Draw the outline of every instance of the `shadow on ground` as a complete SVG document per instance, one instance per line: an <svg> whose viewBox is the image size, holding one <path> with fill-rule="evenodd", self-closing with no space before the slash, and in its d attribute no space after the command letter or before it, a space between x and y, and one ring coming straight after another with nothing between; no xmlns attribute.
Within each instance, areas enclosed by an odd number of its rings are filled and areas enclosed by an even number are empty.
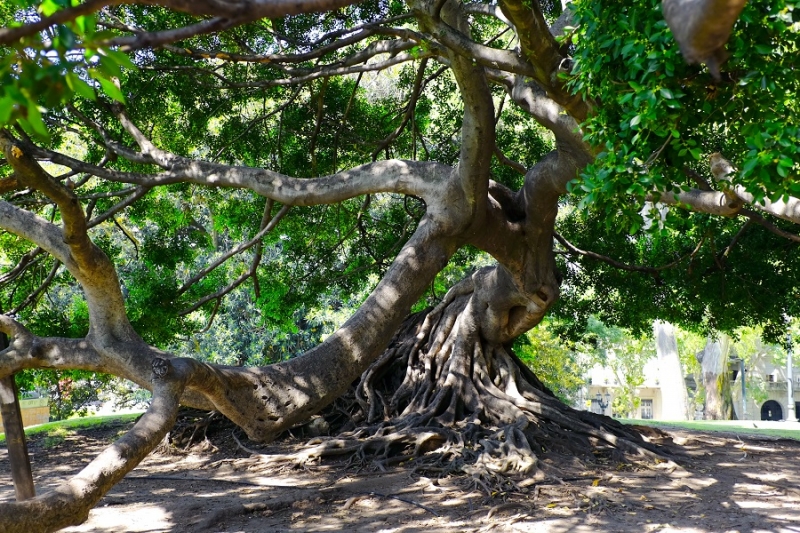
<svg viewBox="0 0 800 533"><path fill-rule="evenodd" d="M527 485L524 492L494 494L494 498L470 489L467 478L451 477L440 479L416 475L401 466L386 472L365 472L339 464L295 468L276 466L269 455L252 457L233 446L212 453L176 455L154 453L101 501L85 524L63 530L70 533L101 532L321 532L326 531L401 532L546 532L550 533L643 532L677 532L800 533L800 442L786 439L759 439L669 430L686 454L680 469L661 464L646 468L609 464L572 473L562 480L547 479ZM110 426L107 430L72 434L56 444L35 439L29 444L39 493L77 471L121 430ZM6 451L0 447L0 500L13 498ZM299 443L285 443L272 452L286 452Z"/></svg>

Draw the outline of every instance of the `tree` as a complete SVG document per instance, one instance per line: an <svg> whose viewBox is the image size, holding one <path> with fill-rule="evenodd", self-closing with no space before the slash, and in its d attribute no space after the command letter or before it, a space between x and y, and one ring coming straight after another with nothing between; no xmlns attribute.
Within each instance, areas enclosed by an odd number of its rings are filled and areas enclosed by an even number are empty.
<svg viewBox="0 0 800 533"><path fill-rule="evenodd" d="M732 402L730 376L728 365L731 342L730 337L722 336L717 339L708 339L704 349L695 354L701 366L701 372L703 385L705 392L705 418L711 420L734 420L734 411Z"/></svg>
<svg viewBox="0 0 800 533"><path fill-rule="evenodd" d="M367 438L332 441L316 450L323 455L348 442L352 448L470 471L487 488L533 471L543 450L588 456L590 451L654 457L656 448L611 419L565 407L511 350L512 341L539 323L558 298L562 279L555 252L591 259L560 270L573 277L591 272L591 261L653 275L668 268L625 264L646 254L677 264L700 253L677 238L682 227L712 227L702 215L671 214L638 239L613 233L592 243L620 253L602 254L574 246L575 234L557 235L563 249L553 249L555 227L641 228L640 206L646 199L715 215L742 216L794 241L800 239L766 218L775 215L794 223L796 101L785 96L796 93L794 4L753 2L743 11L730 65L745 72L735 86L719 88L721 106L707 100L709 75L681 62L660 13L641 1L625 3L633 23L625 27L603 18L604 1L585 1L563 15L559 3L504 0L498 5L423 1L354 3L348 0L215 2L163 0L135 3L20 0L3 8L0 115L0 142L5 158L0 185L3 307L14 311L0 317L0 329L14 337L0 364L0 376L32 368L77 369L111 373L153 390L152 405L137 425L62 488L25 502L0 505L0 523L5 531L50 530L83 520L92 505L161 441L174 422L179 404L219 410L255 440L267 441L333 402L358 379L352 413ZM206 327L226 307L226 294L246 290L265 324L285 326L307 304L363 291L374 276L376 284L347 322L301 356L265 366L222 366L165 352L177 332ZM418 307L453 257L479 249L497 261L467 274L426 310ZM714 183L702 179L705 137L718 141L743 172L714 156ZM49 334L42 314L57 308L55 295L69 302L69 333ZM548 30L562 15L558 26L579 23L570 39L559 41ZM593 292L601 311L621 294ZM727 249L710 253L722 264L740 237L737 232ZM682 171L695 178L698 189L683 186ZM766 317L787 297L765 308ZM295 260L303 251L313 262Z"/></svg>
<svg viewBox="0 0 800 533"><path fill-rule="evenodd" d="M633 418L640 404L640 399L637 394L637 390L645 381L645 366L655 355L652 339L636 337L623 328L607 326L595 318L590 318L587 329L587 340L591 346L589 353L592 362L606 368L610 369L614 375L619 386L616 390L612 406L614 412L624 417Z"/></svg>

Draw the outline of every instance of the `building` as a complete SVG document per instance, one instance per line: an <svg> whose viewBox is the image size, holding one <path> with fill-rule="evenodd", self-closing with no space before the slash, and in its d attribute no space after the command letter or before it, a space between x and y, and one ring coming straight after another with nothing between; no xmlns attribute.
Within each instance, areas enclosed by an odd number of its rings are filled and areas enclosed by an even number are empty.
<svg viewBox="0 0 800 533"><path fill-rule="evenodd" d="M731 366L731 372L734 378L731 385L732 389L732 396L736 417L741 420L786 420L788 414L788 384L785 366L778 366L765 358L757 358L751 364L751 369L745 369L747 388L745 395L746 402L742 402L742 374L740 370L740 360L733 360ZM792 373L794 413L795 419L800 411L800 367L793 367Z"/></svg>
<svg viewBox="0 0 800 533"><path fill-rule="evenodd" d="M731 376L731 393L736 418L740 420L785 420L787 416L788 390L785 367L776 365L766 358L755 358L750 369L746 369L747 390L745 394L746 406L742 401L742 376L739 359L731 359L729 365ZM644 367L644 383L636 389L636 395L641 401L632 418L663 420L702 418L702 412L692 413L682 418L669 408L669 402L674 402L681 392L667 380L663 361L653 357ZM577 407L610 416L619 415L612 411L613 400L619 393L618 379L609 368L596 364L587 375L587 384L580 395ZM800 366L792 369L795 418L800 412ZM681 386L691 387L695 381L689 377Z"/></svg>
<svg viewBox="0 0 800 533"><path fill-rule="evenodd" d="M671 398L668 384L663 382L661 378L661 365L658 358L653 358L644 365L644 382L636 390L636 395L639 399L639 405L633 417L643 419L668 419L664 416L665 408L665 399ZM587 377L587 383L582 392L579 408L585 409L610 416L618 415L612 411L613 400L618 396L620 387L617 378L609 368L596 364L590 371ZM678 397L676 393L672 397Z"/></svg>

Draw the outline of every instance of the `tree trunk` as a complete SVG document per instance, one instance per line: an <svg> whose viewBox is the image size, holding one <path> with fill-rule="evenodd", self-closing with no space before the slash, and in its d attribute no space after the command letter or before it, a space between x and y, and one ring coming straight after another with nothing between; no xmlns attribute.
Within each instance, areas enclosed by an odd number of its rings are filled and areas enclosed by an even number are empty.
<svg viewBox="0 0 800 533"><path fill-rule="evenodd" d="M706 392L705 407L705 420L730 420L734 418L733 406L731 393L730 380L727 363L730 346L730 340L726 335L717 340L709 339L704 350L697 353L697 359L701 363L703 383Z"/></svg>
<svg viewBox="0 0 800 533"><path fill-rule="evenodd" d="M661 418L668 420L690 420L688 409L688 396L678 353L677 343L673 326L668 323L657 321L654 324L654 335L656 339L656 347L659 364L659 378L661 389L669 401L662 401Z"/></svg>
<svg viewBox="0 0 800 533"><path fill-rule="evenodd" d="M574 409L559 401L516 356L508 344L493 342L481 327L487 307L484 300L492 294L491 287L476 282L491 278L498 266L477 272L454 287L436 308L409 317L386 351L363 375L356 388L350 412L352 422L339 437L324 441L308 454L320 456L350 452L376 457L381 466L414 459L417 470L440 472L458 470L471 473L480 487L495 491L499 484L513 483L515 476L529 476L535 469L543 453L592 459L602 456L656 457L656 449L644 441L637 432L608 417Z"/></svg>

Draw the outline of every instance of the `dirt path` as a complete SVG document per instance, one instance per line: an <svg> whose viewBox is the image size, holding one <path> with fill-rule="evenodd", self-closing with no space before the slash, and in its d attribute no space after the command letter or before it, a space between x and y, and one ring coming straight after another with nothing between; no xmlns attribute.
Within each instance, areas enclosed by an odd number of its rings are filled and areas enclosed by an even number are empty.
<svg viewBox="0 0 800 533"><path fill-rule="evenodd" d="M707 532L800 533L800 441L762 439L669 430L687 455L677 470L665 464L645 468L614 464L590 469L572 464L561 481L544 475L530 481L523 491L491 497L470 488L467 478L453 477L439 479L412 474L403 466L384 472L359 471L342 463L310 466L304 469L275 466L270 457L298 449L299 443L284 443L264 450L265 455L251 456L238 448L232 438L223 439L217 451L182 455L153 454L102 500L85 524L63 530L69 532L323 532L529 532L568 533L623 532ZM40 436L29 443L38 492L74 473L126 427L112 425L48 440ZM0 501L14 498L5 447L0 449Z"/></svg>

